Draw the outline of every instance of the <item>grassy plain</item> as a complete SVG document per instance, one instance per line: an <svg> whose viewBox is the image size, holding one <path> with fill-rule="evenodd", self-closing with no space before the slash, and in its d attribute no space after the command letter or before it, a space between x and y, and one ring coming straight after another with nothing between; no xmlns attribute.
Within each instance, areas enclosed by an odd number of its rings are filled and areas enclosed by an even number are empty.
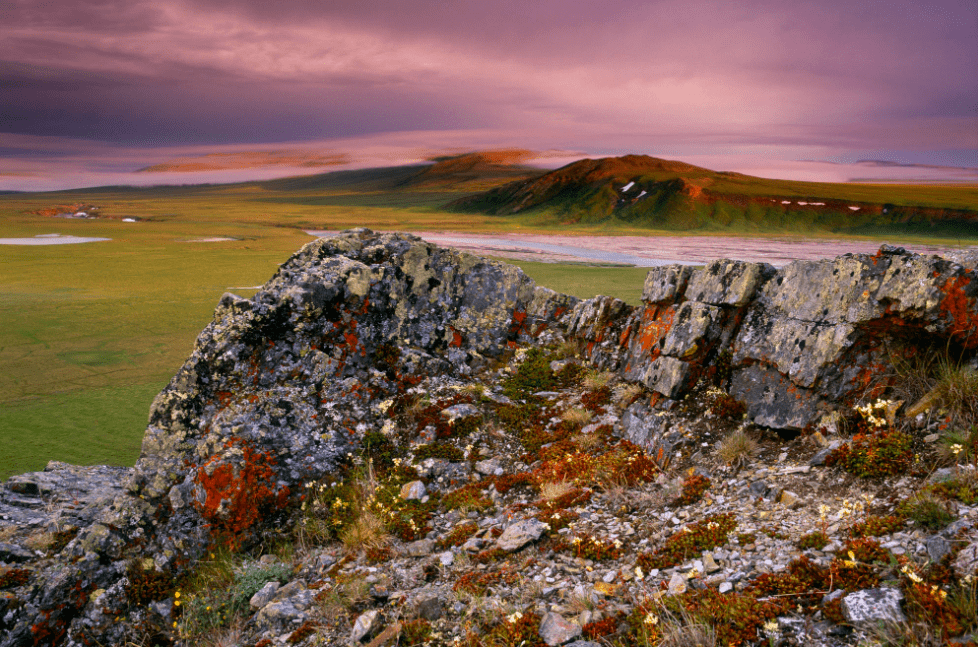
<svg viewBox="0 0 978 647"><path fill-rule="evenodd" d="M340 229L358 226L387 230L449 230L457 232L678 235L619 224L561 225L542 214L512 217L448 214L437 207L465 194L449 185L408 190L391 188L380 175L349 174L344 181L309 178L226 186L138 189L115 188L57 193L0 195L0 238L56 233L111 238L110 242L45 246L0 246L0 478L43 467L51 459L77 463L132 464L137 458L151 400L188 356L198 332L210 321L214 306L226 290L249 297L296 250L311 239L302 229ZM637 304L646 269L518 262L538 283L582 297L607 293ZM98 205L104 217L93 220L62 219L31 213L40 209L73 204ZM194 242L208 238L231 238L221 242ZM123 217L137 217L139 222L121 222Z"/></svg>

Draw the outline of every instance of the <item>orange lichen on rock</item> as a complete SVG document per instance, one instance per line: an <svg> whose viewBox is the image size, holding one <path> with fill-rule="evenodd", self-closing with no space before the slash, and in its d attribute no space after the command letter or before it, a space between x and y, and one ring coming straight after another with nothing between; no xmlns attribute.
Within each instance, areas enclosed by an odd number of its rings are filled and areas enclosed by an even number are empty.
<svg viewBox="0 0 978 647"><path fill-rule="evenodd" d="M286 506L290 492L288 487L277 484L275 478L275 462L269 453L257 451L246 441L233 439L225 442L225 450L232 450L211 458L197 473L196 479L203 492L203 500L196 501L196 506L204 519L210 524L218 542L230 547L238 546L255 523L266 513L281 509Z"/></svg>
<svg viewBox="0 0 978 647"><path fill-rule="evenodd" d="M951 323L948 333L967 348L972 349L978 347L978 334L974 334L978 328L978 306L974 297L969 297L964 289L971 284L972 280L969 276L958 276L953 278L949 278L939 289L946 295L940 305L941 312Z"/></svg>
<svg viewBox="0 0 978 647"><path fill-rule="evenodd" d="M662 307L655 305L645 307L635 338L636 342L633 348L633 354L639 353L643 355L647 354L649 362L659 355L658 344L668 333L672 326L676 310L675 306Z"/></svg>

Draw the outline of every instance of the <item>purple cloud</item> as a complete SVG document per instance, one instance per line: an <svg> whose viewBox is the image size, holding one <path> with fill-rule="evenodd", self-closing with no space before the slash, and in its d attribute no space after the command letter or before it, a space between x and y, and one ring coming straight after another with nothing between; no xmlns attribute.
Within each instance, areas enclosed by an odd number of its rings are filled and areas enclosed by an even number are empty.
<svg viewBox="0 0 978 647"><path fill-rule="evenodd" d="M355 3L290 0L274 3L253 0L49 2L11 1L0 30L0 133L54 136L138 146L306 141L411 131L494 131L502 139L523 135L546 148L683 154L764 152L775 157L841 158L855 151L897 151L929 161L968 158L978 147L978 8L972 0L927 2L872 0L732 3L670 0L597 3L574 0L443 2L412 0L366 0Z"/></svg>

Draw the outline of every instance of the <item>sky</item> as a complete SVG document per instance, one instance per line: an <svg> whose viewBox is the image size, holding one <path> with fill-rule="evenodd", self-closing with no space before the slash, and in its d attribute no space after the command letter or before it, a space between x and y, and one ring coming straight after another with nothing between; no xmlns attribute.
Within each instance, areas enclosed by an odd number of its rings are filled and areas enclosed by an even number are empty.
<svg viewBox="0 0 978 647"><path fill-rule="evenodd" d="M416 162L434 154L516 146L542 152L541 166L576 157L641 153L771 177L841 180L892 175L923 178L978 179L978 0L753 0L746 2L691 0L365 0L338 2L327 0L1 0L0 5L0 190L64 188L109 183L189 182L296 174L287 163L244 170L132 173L167 160L230 152L281 151L343 157L342 168ZM925 166L854 164L863 159Z"/></svg>

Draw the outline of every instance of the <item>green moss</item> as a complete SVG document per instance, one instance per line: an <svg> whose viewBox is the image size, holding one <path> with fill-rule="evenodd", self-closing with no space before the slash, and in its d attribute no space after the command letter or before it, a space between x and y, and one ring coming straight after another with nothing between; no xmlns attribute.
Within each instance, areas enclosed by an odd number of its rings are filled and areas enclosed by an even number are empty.
<svg viewBox="0 0 978 647"><path fill-rule="evenodd" d="M550 390L556 387L556 381L550 367L551 359L547 353L538 347L532 347L527 352L522 362L518 367L515 374L504 382L504 393L511 398L523 398L536 392Z"/></svg>

